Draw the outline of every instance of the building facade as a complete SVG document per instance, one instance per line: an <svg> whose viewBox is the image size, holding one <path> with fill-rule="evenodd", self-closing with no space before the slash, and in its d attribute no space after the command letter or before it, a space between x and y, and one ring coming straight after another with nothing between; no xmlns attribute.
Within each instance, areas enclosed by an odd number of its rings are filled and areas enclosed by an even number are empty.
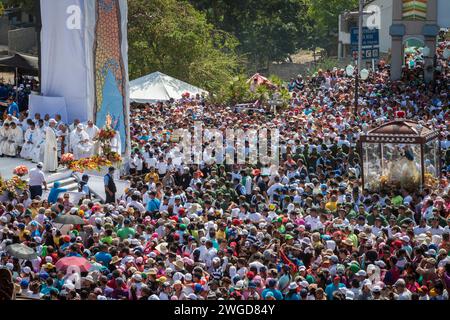
<svg viewBox="0 0 450 320"><path fill-rule="evenodd" d="M433 63L437 37L441 29L445 29L450 27L450 0L374 0L372 1L366 1L365 11L371 11L375 8L377 12L375 17L373 16L364 18L364 26L370 26L375 20L379 29L380 49L381 54L389 55L391 60L391 75L393 80L400 79L404 62L404 50L407 43L410 42L419 43L424 47L428 47L430 53L425 59L425 80L428 81L432 80L434 70ZM345 15L341 15L339 23L339 57L344 58L350 56L350 29L357 26L357 16L346 19Z"/></svg>

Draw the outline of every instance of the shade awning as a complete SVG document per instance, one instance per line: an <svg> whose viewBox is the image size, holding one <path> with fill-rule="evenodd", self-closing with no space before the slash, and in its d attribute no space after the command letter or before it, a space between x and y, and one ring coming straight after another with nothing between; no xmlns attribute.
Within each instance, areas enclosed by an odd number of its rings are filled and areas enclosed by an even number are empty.
<svg viewBox="0 0 450 320"><path fill-rule="evenodd" d="M18 69L20 73L28 74L33 75L37 75L38 73L39 65L38 58L36 57L20 54L16 53L15 55L11 56L7 56L0 59L0 68L13 70Z"/></svg>
<svg viewBox="0 0 450 320"><path fill-rule="evenodd" d="M143 103L166 101L173 99L177 100L182 98L182 95L187 92L192 95L201 94L208 94L208 92L202 89L182 81L169 76L160 72L155 72L137 79L130 82L130 99L132 102Z"/></svg>

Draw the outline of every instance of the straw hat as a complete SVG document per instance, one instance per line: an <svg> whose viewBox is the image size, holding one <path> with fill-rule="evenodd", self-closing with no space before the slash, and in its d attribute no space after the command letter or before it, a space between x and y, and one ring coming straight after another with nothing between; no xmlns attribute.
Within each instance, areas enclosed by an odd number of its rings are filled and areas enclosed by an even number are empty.
<svg viewBox="0 0 450 320"><path fill-rule="evenodd" d="M183 261L178 259L178 260L175 261L174 264L175 267L181 270L184 270L184 263Z"/></svg>
<svg viewBox="0 0 450 320"><path fill-rule="evenodd" d="M114 264L122 260L123 259L117 256L114 256L111 261L110 264Z"/></svg>
<svg viewBox="0 0 450 320"><path fill-rule="evenodd" d="M349 246L353 246L353 242L349 239L348 238L344 240L343 239L342 243Z"/></svg>
<svg viewBox="0 0 450 320"><path fill-rule="evenodd" d="M155 247L156 250L162 254L167 254L169 250L168 251L168 247L167 249L168 244L167 242L163 242L159 244Z"/></svg>

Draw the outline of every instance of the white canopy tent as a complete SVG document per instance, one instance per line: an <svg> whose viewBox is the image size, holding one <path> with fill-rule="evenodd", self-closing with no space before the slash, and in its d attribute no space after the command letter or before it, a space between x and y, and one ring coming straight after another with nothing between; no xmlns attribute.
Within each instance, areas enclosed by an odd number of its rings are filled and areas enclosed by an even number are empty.
<svg viewBox="0 0 450 320"><path fill-rule="evenodd" d="M160 72L155 72L137 79L130 82L130 99L132 102L143 103L162 101L166 101L172 98L177 100L182 98L182 94L188 92L192 95L205 93L208 94L208 92L192 85L169 76Z"/></svg>

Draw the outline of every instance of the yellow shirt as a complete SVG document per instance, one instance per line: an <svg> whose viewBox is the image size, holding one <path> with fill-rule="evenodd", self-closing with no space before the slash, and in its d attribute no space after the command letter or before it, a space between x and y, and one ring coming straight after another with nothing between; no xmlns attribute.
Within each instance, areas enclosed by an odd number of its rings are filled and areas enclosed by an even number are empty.
<svg viewBox="0 0 450 320"><path fill-rule="evenodd" d="M219 229L216 233L216 238L219 239L226 239L226 235L224 231L220 230Z"/></svg>
<svg viewBox="0 0 450 320"><path fill-rule="evenodd" d="M145 177L145 182L147 183L149 182L151 177L153 177L154 184L155 183L159 182L159 175L155 172L151 173L148 173Z"/></svg>
<svg viewBox="0 0 450 320"><path fill-rule="evenodd" d="M38 209L33 207L29 208L30 212L31 210L32 218L34 219L36 217L38 213Z"/></svg>
<svg viewBox="0 0 450 320"><path fill-rule="evenodd" d="M326 208L327 209L333 212L337 210L337 202L327 202L325 206Z"/></svg>

